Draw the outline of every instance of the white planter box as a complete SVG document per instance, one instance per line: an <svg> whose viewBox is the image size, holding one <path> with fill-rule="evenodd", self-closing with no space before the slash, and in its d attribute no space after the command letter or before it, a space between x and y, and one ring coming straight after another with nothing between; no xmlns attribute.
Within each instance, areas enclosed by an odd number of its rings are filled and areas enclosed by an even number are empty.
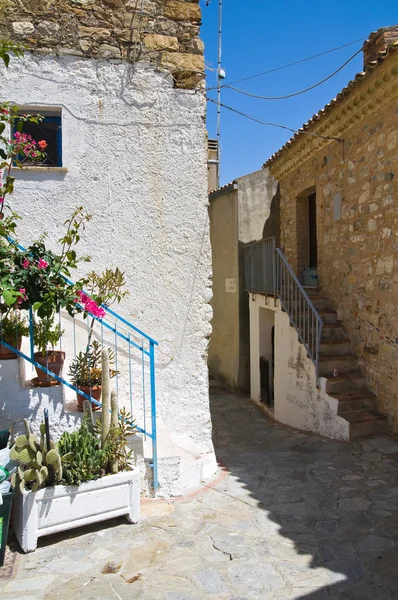
<svg viewBox="0 0 398 600"><path fill-rule="evenodd" d="M140 504L140 475L138 467L133 470L103 477L97 480L84 483L79 486L59 486L44 488L34 493L29 491L15 494L13 526L18 541L24 553L36 550L38 537L40 537L124 515L130 523L135 523L139 520Z"/></svg>

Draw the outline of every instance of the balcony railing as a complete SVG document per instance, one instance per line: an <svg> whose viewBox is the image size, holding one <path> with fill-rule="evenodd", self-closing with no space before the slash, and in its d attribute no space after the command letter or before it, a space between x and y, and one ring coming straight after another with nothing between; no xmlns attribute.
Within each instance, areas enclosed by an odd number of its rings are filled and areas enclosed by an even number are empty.
<svg viewBox="0 0 398 600"><path fill-rule="evenodd" d="M299 338L305 347L309 356L315 365L317 379L319 379L319 363L320 345L323 328L323 321L281 250L276 247L276 238L270 238L248 245L245 249L245 283L247 292L271 295L279 298L282 307L288 315L291 323L295 328Z"/></svg>

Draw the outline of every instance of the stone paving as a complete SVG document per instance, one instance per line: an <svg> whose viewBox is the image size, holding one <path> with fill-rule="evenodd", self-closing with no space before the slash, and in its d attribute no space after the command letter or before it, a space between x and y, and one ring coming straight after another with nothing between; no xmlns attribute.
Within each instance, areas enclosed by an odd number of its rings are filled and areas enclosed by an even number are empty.
<svg viewBox="0 0 398 600"><path fill-rule="evenodd" d="M398 598L398 443L387 436L378 436L351 444L336 442L290 430L266 420L246 398L235 396L215 387L211 399L215 448L220 461L227 469L193 495L173 502L149 501L143 505L143 517L138 525L129 525L121 520L42 539L35 554L21 555L15 578L0 582L1 600L66 600L70 598L82 600L197 600L201 599L254 600L393 600Z"/></svg>

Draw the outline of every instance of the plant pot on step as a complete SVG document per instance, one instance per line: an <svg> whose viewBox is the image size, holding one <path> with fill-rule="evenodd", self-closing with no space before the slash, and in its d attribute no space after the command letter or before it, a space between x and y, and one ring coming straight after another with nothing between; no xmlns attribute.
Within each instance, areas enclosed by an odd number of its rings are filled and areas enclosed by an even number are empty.
<svg viewBox="0 0 398 600"><path fill-rule="evenodd" d="M34 357L35 361L56 375L61 377L64 362L65 360L65 352L57 351L51 351L44 356L39 352L35 352ZM56 379L44 371L37 367L36 366L36 370L38 382L39 385L44 385L46 384L53 385L56 383L60 383Z"/></svg>
<svg viewBox="0 0 398 600"><path fill-rule="evenodd" d="M17 354L5 346L0 342L0 360L6 360L18 358ZM3 340L11 346L20 350L22 342L22 338L20 335L17 340L16 338L13 339L5 339Z"/></svg>
<svg viewBox="0 0 398 600"><path fill-rule="evenodd" d="M102 390L102 386L98 385L88 386L79 385L79 390L86 394L95 400L100 401L101 397ZM86 399L82 394L77 393L77 397L78 407L80 411L83 411L83 404ZM101 407L93 402L91 402L91 406L93 411L98 411Z"/></svg>

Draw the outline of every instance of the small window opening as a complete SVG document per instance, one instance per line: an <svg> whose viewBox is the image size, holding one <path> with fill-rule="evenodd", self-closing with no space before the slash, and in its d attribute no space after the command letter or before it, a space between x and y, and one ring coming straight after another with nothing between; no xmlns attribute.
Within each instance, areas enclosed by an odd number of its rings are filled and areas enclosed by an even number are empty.
<svg viewBox="0 0 398 600"><path fill-rule="evenodd" d="M20 162L25 166L52 167L62 167L62 130L61 115L49 114L44 114L40 111L37 113L43 116L43 120L37 124L32 122L23 122L21 132L29 135L37 142L43 140L48 144L45 150L46 157L39 162L33 162L27 158L21 158ZM13 126L13 136L20 126L17 120Z"/></svg>

